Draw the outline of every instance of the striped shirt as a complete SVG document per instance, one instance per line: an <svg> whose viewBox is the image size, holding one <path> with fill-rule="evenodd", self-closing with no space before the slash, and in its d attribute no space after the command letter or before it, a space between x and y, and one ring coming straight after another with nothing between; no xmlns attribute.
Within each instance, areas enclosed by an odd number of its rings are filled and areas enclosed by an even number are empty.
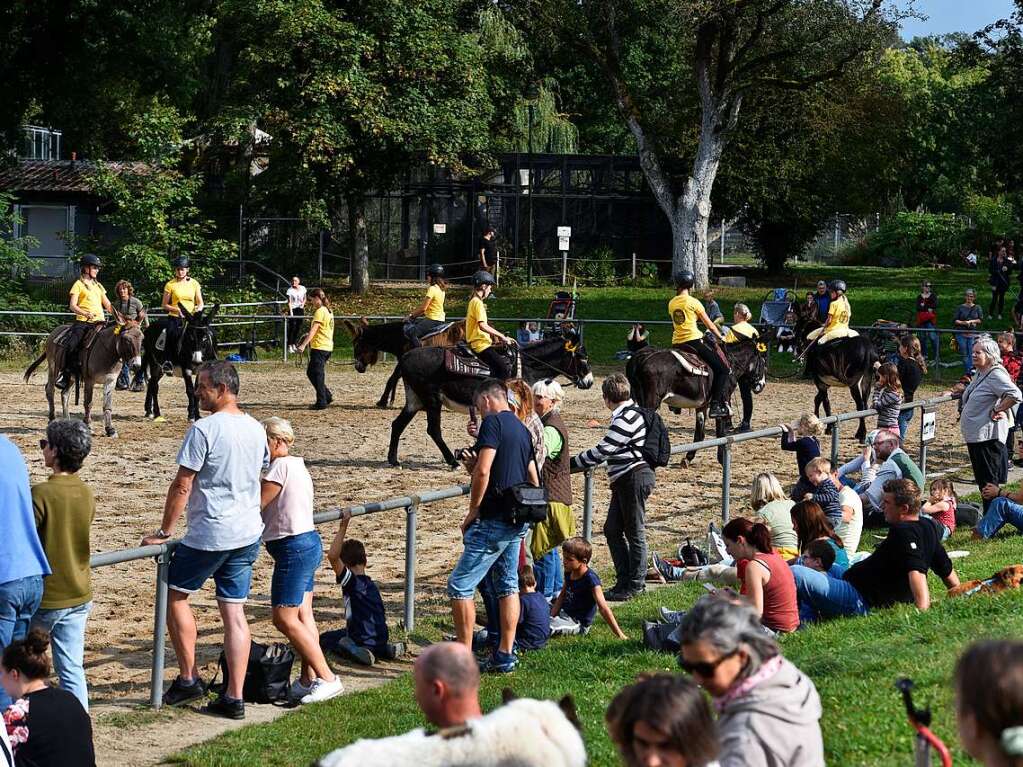
<svg viewBox="0 0 1023 767"><path fill-rule="evenodd" d="M637 468L647 465L639 451L646 438L646 429L644 420L631 399L622 403L612 411L609 430L597 445L572 458L572 468L589 468L607 462L609 479L612 483Z"/></svg>

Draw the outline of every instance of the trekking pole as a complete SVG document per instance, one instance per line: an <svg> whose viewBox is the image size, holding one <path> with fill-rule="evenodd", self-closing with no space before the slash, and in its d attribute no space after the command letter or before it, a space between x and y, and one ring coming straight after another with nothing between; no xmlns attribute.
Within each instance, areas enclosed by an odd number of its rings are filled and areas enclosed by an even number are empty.
<svg viewBox="0 0 1023 767"><path fill-rule="evenodd" d="M937 751L941 760L942 767L949 767L953 764L951 755L947 747L929 728L931 721L931 713L930 708L917 709L913 703L912 697L913 681L907 678L899 678L894 685L901 692L904 704L910 724L917 732L914 749L915 767L930 767L932 747Z"/></svg>

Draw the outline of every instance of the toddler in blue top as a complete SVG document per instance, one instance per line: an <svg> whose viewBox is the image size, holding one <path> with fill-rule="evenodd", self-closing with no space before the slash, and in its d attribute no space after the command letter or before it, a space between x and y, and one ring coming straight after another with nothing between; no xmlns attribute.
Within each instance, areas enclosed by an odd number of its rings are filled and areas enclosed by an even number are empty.
<svg viewBox="0 0 1023 767"><path fill-rule="evenodd" d="M550 606L542 593L537 592L535 575L532 566L524 565L519 572L519 583L520 613L515 644L518 649L527 650L538 650L546 646L551 633L551 623Z"/></svg>
<svg viewBox="0 0 1023 767"><path fill-rule="evenodd" d="M600 577L587 566L592 556L592 546L582 537L572 537L563 542L562 549L565 578L561 592L551 607L551 636L583 634L587 633L598 610L617 638L627 639L626 635L622 632L611 609L604 598Z"/></svg>

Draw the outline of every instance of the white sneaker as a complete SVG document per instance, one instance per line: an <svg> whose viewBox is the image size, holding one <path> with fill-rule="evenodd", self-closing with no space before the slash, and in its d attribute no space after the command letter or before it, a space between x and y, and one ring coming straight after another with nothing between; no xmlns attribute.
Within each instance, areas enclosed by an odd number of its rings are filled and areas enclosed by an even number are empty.
<svg viewBox="0 0 1023 767"><path fill-rule="evenodd" d="M295 354L296 352L296 347L293 343L288 346L288 353L291 354Z"/></svg>
<svg viewBox="0 0 1023 767"><path fill-rule="evenodd" d="M307 695L312 691L315 684L315 680L308 685L303 684L300 676L292 682L290 689L290 699L294 701L300 701L303 697Z"/></svg>
<svg viewBox="0 0 1023 767"><path fill-rule="evenodd" d="M310 692L300 699L302 704L307 704L319 702L327 700L342 694L344 690L343 684L339 678L335 677L333 681L326 681L318 678L313 681Z"/></svg>

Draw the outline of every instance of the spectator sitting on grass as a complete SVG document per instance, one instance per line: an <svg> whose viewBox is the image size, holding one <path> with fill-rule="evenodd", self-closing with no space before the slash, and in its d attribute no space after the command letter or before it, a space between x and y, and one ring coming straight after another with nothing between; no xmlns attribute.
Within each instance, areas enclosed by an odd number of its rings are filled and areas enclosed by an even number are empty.
<svg viewBox="0 0 1023 767"><path fill-rule="evenodd" d="M824 434L825 427L814 415L805 414L792 424L778 424L781 431L781 446L782 450L796 453L798 472L798 480L792 491L790 496L793 501L802 501L805 495L813 492L813 488L805 477L805 468L810 461L820 455L819 437Z"/></svg>
<svg viewBox="0 0 1023 767"><path fill-rule="evenodd" d="M1023 762L1023 643L1010 640L974 642L961 656L955 670L955 700L959 737L964 750L986 767L1013 767Z"/></svg>
<svg viewBox="0 0 1023 767"><path fill-rule="evenodd" d="M696 767L708 767L713 764L719 749L716 727L707 701L699 687L686 677L662 673L640 678L637 682L622 689L611 702L605 716L608 731L619 752L626 767L649 767L653 765Z"/></svg>
<svg viewBox="0 0 1023 767"><path fill-rule="evenodd" d="M76 419L59 419L48 423L46 440L41 441L44 462L52 472L48 479L32 488L33 505L39 537L54 573L45 579L42 599L31 625L49 633L54 665L62 688L75 695L88 712L88 694L84 665L85 630L92 603L90 571L90 530L96 506L92 490L77 474L91 449L91 434L88 425Z"/></svg>
<svg viewBox="0 0 1023 767"><path fill-rule="evenodd" d="M995 536L1004 525L1010 524L1017 528L1018 532L1023 532L1023 487L1013 490L1002 488L992 483L988 483L982 491L982 496L989 501L989 506L973 532L973 539L987 539Z"/></svg>
<svg viewBox="0 0 1023 767"><path fill-rule="evenodd" d="M862 534L863 522L863 508L861 499L854 489L844 485L840 482L838 472L833 468L830 475L833 483L839 488L839 501L842 512L842 522L838 527L836 532L842 540L844 549L849 557L853 556L857 551Z"/></svg>
<svg viewBox="0 0 1023 767"><path fill-rule="evenodd" d="M836 531L843 521L842 507L840 501L838 488L831 477L831 466L830 461L822 457L818 457L807 463L805 476L814 489L807 499L816 502L822 509Z"/></svg>
<svg viewBox="0 0 1023 767"><path fill-rule="evenodd" d="M795 327L797 320L795 313L790 310L786 311L783 324L778 326L776 333L776 338L778 345L778 351L783 353L788 352L794 354L796 353L796 346Z"/></svg>
<svg viewBox="0 0 1023 767"><path fill-rule="evenodd" d="M440 728L455 727L482 716L479 700L480 673L476 659L464 644L457 642L442 642L428 646L416 659L413 668L414 686L416 703L431 724Z"/></svg>
<svg viewBox="0 0 1023 767"><path fill-rule="evenodd" d="M574 537L561 544L566 577L561 591L551 607L551 636L584 634L588 631L598 610L617 638L624 640L628 638L621 630L610 607L605 600L599 576L588 565L592 556L592 547L584 538Z"/></svg>
<svg viewBox="0 0 1023 767"><path fill-rule="evenodd" d="M345 604L346 628L323 632L320 636L321 647L365 665L375 665L377 658L392 660L405 652L403 643L389 643L389 634L383 602L378 587L366 573L367 556L364 544L356 539L344 539L352 517L350 509L342 511L338 529L328 552L328 560L335 574L337 584L341 586Z"/></svg>
<svg viewBox="0 0 1023 767"><path fill-rule="evenodd" d="M931 517L942 530L942 541L946 540L954 531L956 526L956 513L958 501L952 480L945 478L938 478L931 482L929 500L923 503L921 507L921 515Z"/></svg>
<svg viewBox="0 0 1023 767"><path fill-rule="evenodd" d="M546 646L551 633L551 623L550 606L543 594L538 592L535 576L531 566L525 565L519 570L520 604L520 614L518 628L516 635L516 648L523 650L539 650Z"/></svg>
<svg viewBox="0 0 1023 767"><path fill-rule="evenodd" d="M721 767L746 767L750 765L783 765L787 767L819 767L825 763L820 721L822 710L819 696L811 679L783 657L775 640L767 634L750 605L735 602L726 595L709 594L701 597L682 620L680 664L711 696L718 715Z"/></svg>
<svg viewBox="0 0 1023 767"><path fill-rule="evenodd" d="M912 480L898 479L887 482L884 488L883 503L885 518L890 526L888 535L870 556L851 567L839 578L798 565L793 567L802 620L809 621L847 615L865 615L872 609L892 606L898 603L915 604L918 609L927 610L931 604L926 571L933 570L949 589L959 586L959 580L944 548L936 525L920 518L919 488Z"/></svg>
<svg viewBox="0 0 1023 767"><path fill-rule="evenodd" d="M827 573L835 563L835 550L829 541L821 539L810 542L807 546L802 556L801 561L802 565L818 572Z"/></svg>
<svg viewBox="0 0 1023 767"><path fill-rule="evenodd" d="M839 578L849 566L850 562L842 540L833 527L818 503L811 500L798 502L792 507L791 514L794 528L796 532L800 551L804 552L809 544L814 541L824 541L833 548L835 555L835 562L829 573L834 577Z"/></svg>
<svg viewBox="0 0 1023 767"><path fill-rule="evenodd" d="M627 337L627 350L633 354L648 346L649 333L641 323L637 323L632 325Z"/></svg>
<svg viewBox="0 0 1023 767"><path fill-rule="evenodd" d="M797 557L799 553L797 536L792 525L791 512L793 502L787 498L777 478L772 473L760 473L754 479L751 487L750 498L752 508L758 518L770 528L772 548L785 560Z"/></svg>
<svg viewBox="0 0 1023 767"><path fill-rule="evenodd" d="M913 481L919 489L924 486L924 478L920 470L905 451L901 449L899 435L886 431L880 431L875 439L874 448L877 459L882 462L869 486L860 495L863 505L865 524L870 523L876 526L884 525L882 506L884 487L889 480L906 478Z"/></svg>
<svg viewBox="0 0 1023 767"><path fill-rule="evenodd" d="M742 518L735 518L725 525L722 532L727 552L736 562L738 580L741 585L740 594L749 599L764 626L774 631L784 633L795 631L799 624L795 585L789 566L771 547L770 533L765 524Z"/></svg>

